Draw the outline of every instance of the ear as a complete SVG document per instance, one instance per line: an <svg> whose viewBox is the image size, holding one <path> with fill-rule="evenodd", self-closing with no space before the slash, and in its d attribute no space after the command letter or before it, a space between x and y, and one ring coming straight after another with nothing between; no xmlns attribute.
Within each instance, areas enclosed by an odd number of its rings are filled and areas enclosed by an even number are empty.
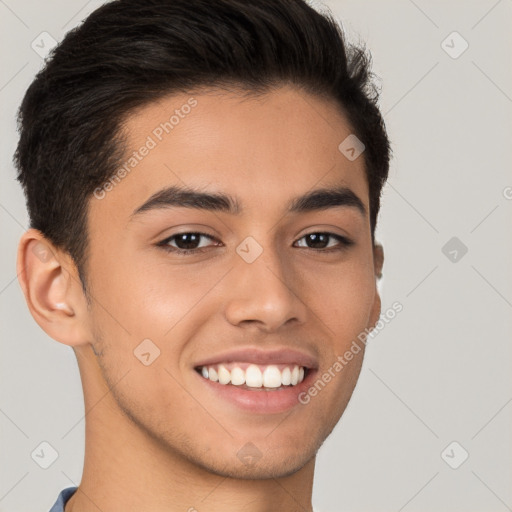
<svg viewBox="0 0 512 512"><path fill-rule="evenodd" d="M375 243L373 248L374 270L375 275L378 279L382 277L382 271L384 260L384 253L382 244Z"/></svg>
<svg viewBox="0 0 512 512"><path fill-rule="evenodd" d="M73 347L88 344L91 337L88 327L88 305L81 284L75 264L69 254L55 248L52 243L45 239L41 232L31 228L23 234L18 245L17 262L17 269L18 279L26 300L30 312L40 327L52 338L62 343Z"/></svg>
<svg viewBox="0 0 512 512"><path fill-rule="evenodd" d="M382 278L382 271L384 260L384 253L383 248L381 244L375 243L373 247L374 272L376 280ZM370 317L370 325L367 327L374 327L379 319L381 312L381 299L377 287L377 283L375 283L375 290L374 301Z"/></svg>

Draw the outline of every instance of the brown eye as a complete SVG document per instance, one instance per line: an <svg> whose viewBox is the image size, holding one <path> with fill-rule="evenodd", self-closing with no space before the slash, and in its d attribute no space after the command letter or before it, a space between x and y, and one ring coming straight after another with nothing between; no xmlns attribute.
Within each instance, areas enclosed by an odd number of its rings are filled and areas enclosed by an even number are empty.
<svg viewBox="0 0 512 512"><path fill-rule="evenodd" d="M184 254L199 252L206 248L205 245L200 246L203 238L214 240L213 237L204 233L196 232L185 232L181 233L175 234L158 243L159 246L168 251Z"/></svg>
<svg viewBox="0 0 512 512"><path fill-rule="evenodd" d="M306 248L318 250L323 252L327 252L339 250L343 250L345 248L354 244L354 242L343 236L332 233L324 232L317 232L313 233L309 233L299 240L306 240ZM333 238L336 242L333 246L330 242Z"/></svg>

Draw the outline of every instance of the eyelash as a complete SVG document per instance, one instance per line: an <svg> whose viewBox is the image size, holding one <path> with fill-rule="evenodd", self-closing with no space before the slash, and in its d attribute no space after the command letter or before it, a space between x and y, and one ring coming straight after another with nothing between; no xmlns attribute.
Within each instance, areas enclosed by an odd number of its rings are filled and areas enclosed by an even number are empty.
<svg viewBox="0 0 512 512"><path fill-rule="evenodd" d="M205 233L192 231L194 232L187 232L177 233L163 240L156 245L160 247L165 251L175 253L179 255L197 254L203 252L206 248L182 249L170 246L168 243L175 238L184 235L190 235L190 234L202 236L213 240L217 240L213 237ZM320 231L318 232L312 232L302 236L299 240L301 240L306 237L313 234L320 235L327 235L341 243L337 246L326 249L318 249L307 247L300 247L302 248L324 253L328 253L342 251L355 244L353 241L341 235L333 233Z"/></svg>

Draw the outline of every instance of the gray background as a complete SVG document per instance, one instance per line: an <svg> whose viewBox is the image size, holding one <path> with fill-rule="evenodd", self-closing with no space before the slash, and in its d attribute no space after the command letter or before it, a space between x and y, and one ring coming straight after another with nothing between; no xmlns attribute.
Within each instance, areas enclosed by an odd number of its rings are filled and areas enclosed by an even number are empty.
<svg viewBox="0 0 512 512"><path fill-rule="evenodd" d="M366 41L382 84L381 104L394 150L389 182L385 189L377 237L384 245L386 257L382 284L383 312L398 300L404 309L370 342L359 383L343 419L319 452L313 499L316 511L512 511L512 375L511 368L512 286L511 264L512 158L512 0L431 1L325 1L342 23L350 39ZM57 40L103 2L0 0L1 67L0 94L2 113L0 219L2 242L0 266L1 349L0 426L1 430L0 511L21 512L49 510L61 489L80 482L84 451L84 411L78 367L71 348L55 342L41 330L29 313L16 277L15 263L17 243L28 224L23 194L15 179L11 160L17 139L14 116L23 94L44 61L30 46L44 30ZM43 440L51 444L60 456L45 471L30 456ZM456 30L470 45L459 57L453 58L464 46L459 36L446 37ZM461 460L465 450L470 457L456 469ZM452 237L457 245L442 249ZM462 256L461 243L469 250Z"/></svg>

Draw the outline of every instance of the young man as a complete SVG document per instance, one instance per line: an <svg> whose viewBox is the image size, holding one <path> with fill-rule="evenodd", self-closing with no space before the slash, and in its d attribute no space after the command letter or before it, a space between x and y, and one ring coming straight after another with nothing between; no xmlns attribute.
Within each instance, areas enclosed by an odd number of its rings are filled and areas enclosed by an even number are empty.
<svg viewBox="0 0 512 512"><path fill-rule="evenodd" d="M388 174L389 143L370 80L369 63L363 50L346 45L335 20L296 0L221 0L122 0L105 4L65 38L29 88L20 110L20 140L15 159L26 196L32 227L21 237L18 253L20 283L32 316L50 337L74 348L82 379L86 416L86 451L81 485L63 490L52 510L69 512L280 511L310 510L316 453L343 414L355 386L363 360L364 336L379 319L380 301L376 286L384 255L374 236L381 190Z"/></svg>

